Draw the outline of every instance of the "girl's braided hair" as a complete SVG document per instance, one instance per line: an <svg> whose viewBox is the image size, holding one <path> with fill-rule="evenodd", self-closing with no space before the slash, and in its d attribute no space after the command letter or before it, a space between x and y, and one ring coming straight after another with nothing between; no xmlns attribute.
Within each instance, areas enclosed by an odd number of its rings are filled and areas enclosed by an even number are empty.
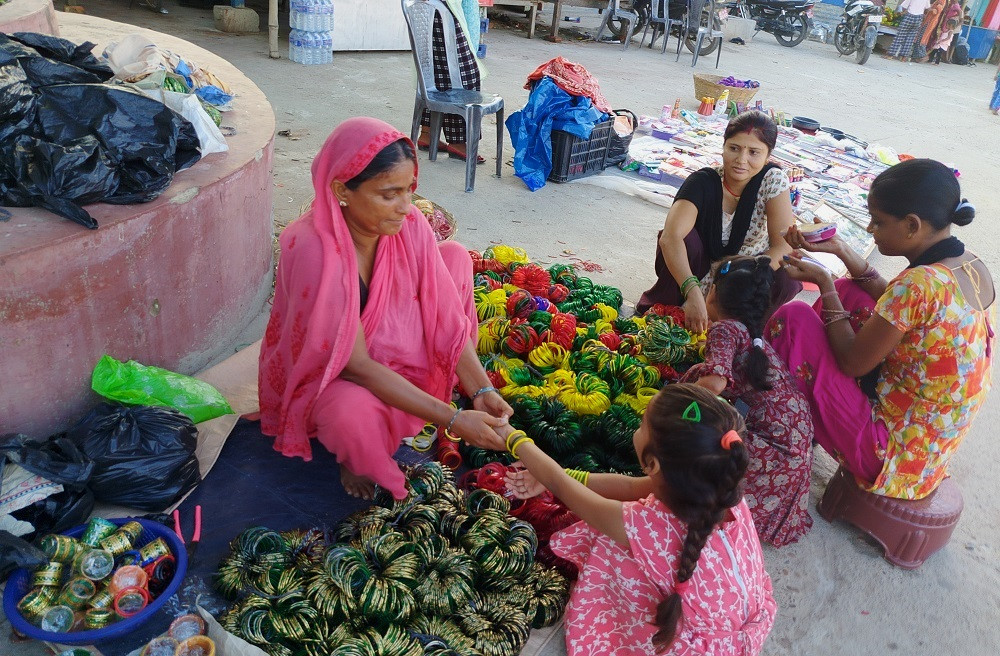
<svg viewBox="0 0 1000 656"><path fill-rule="evenodd" d="M743 496L742 481L750 458L743 442L736 441L724 449L721 437L733 429L745 437L745 426L742 418L728 403L699 386L679 383L667 386L652 400L645 415L650 437L647 453L658 460L662 478L662 500L677 517L687 524L688 529L677 573L677 582L681 584L691 579L697 566L701 551L714 529L725 517L727 510L739 503ZM675 587L674 591L658 605L654 622L658 629L652 639L657 650L664 650L674 641L683 614L680 594ZM690 409L696 403L698 422Z"/></svg>
<svg viewBox="0 0 1000 656"><path fill-rule="evenodd" d="M770 257L764 256L752 257L740 256L717 262L714 280L718 304L726 315L744 323L752 339L762 338L766 314L771 302L771 289L774 278ZM769 365L768 358L761 346L752 346L746 362L746 372L748 380L757 390L770 390L772 385L768 382Z"/></svg>

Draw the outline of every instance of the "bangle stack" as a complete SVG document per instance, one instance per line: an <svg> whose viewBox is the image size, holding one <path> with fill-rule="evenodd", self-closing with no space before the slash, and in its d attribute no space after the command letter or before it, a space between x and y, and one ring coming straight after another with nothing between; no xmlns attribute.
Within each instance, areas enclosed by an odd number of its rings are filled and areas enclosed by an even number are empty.
<svg viewBox="0 0 1000 656"><path fill-rule="evenodd" d="M526 435L526 433L522 430L515 430L510 433L506 439L506 447L509 453L516 459L518 454L516 452L519 446L525 443L530 443L534 444L534 440Z"/></svg>
<svg viewBox="0 0 1000 656"><path fill-rule="evenodd" d="M864 272L858 276L851 276L851 279L859 283L871 282L879 278L879 273L873 266L869 264Z"/></svg>
<svg viewBox="0 0 1000 656"><path fill-rule="evenodd" d="M697 277L692 275L685 279L680 285L681 297L685 300L689 292L700 285L700 281Z"/></svg>
<svg viewBox="0 0 1000 656"><path fill-rule="evenodd" d="M581 483L585 486L588 486L589 476L589 472L567 468L564 469L565 473L575 480Z"/></svg>
<svg viewBox="0 0 1000 656"><path fill-rule="evenodd" d="M823 322L824 326L828 326L839 321L850 318L850 313L843 310L833 311L823 310Z"/></svg>
<svg viewBox="0 0 1000 656"><path fill-rule="evenodd" d="M483 394L491 392L498 392L497 388L491 386L487 386L478 390L472 395L471 399L474 400Z"/></svg>

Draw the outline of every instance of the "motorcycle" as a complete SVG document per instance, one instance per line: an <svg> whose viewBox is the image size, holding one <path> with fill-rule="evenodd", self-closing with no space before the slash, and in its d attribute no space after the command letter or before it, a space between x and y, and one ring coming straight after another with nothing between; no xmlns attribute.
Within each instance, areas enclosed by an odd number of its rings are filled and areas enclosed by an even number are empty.
<svg viewBox="0 0 1000 656"><path fill-rule="evenodd" d="M809 19L812 15L815 0L738 0L728 5L729 15L756 21L756 32L762 31L773 34L780 45L787 47L795 47L807 37Z"/></svg>
<svg viewBox="0 0 1000 656"><path fill-rule="evenodd" d="M632 32L628 35L629 39L645 30L651 16L651 1L661 2L665 12L667 5L677 0L622 0L620 7L624 10L637 13L638 19L633 26ZM622 41L627 28L626 22L616 18L612 18L607 27L612 39ZM698 56L705 56L713 52L718 44L717 39L704 39ZM686 49L693 54L697 38L689 35L684 41ZM701 20L702 25L708 24L710 10L709 3L705 2ZM717 15L712 18L713 29L722 30L721 18ZM657 30L658 26L654 24L653 37L649 45L651 48L658 35ZM679 4L684 5L683 0ZM671 36L677 36L673 32Z"/></svg>
<svg viewBox="0 0 1000 656"><path fill-rule="evenodd" d="M850 0L846 5L840 22L835 29L834 36L834 44L841 55L847 55L856 54L856 62L860 65L865 64L869 58L874 47L878 34L878 25L883 22L882 8L878 6L871 0Z"/></svg>

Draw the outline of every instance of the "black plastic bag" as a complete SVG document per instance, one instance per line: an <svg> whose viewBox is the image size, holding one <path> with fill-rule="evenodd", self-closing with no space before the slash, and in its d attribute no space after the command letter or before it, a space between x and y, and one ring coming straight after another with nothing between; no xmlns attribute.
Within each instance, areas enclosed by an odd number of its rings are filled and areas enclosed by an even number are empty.
<svg viewBox="0 0 1000 656"><path fill-rule="evenodd" d="M93 44L75 45L65 40L20 32L15 38L0 33L0 114L6 118L0 126L0 142L11 145L0 149L0 206L41 207L93 229L98 223L80 206L91 203L131 204L153 200L169 186L175 173L194 164L200 158L198 136L192 124L160 102L125 87L102 83L112 76L109 69L88 53Z"/></svg>
<svg viewBox="0 0 1000 656"><path fill-rule="evenodd" d="M98 500L150 511L161 511L175 502L201 481L195 450L197 445L197 431L193 423L183 414L170 408L143 406L128 407L103 402L66 433L96 465L90 486Z"/></svg>
<svg viewBox="0 0 1000 656"><path fill-rule="evenodd" d="M14 518L30 523L35 529L31 536L62 531L84 523L92 511L94 504L94 496L88 485L94 470L94 463L68 439L60 434L41 442L32 440L21 434L0 435L0 479L7 460L15 463L32 473L62 485L64 490L11 513Z"/></svg>
<svg viewBox="0 0 1000 656"><path fill-rule="evenodd" d="M628 150L635 130L638 125L638 119L632 111L625 109L612 110L614 115L628 117L632 126L632 132L624 136L619 136L616 130L613 127L605 161L605 168L619 164L625 160L628 154Z"/></svg>
<svg viewBox="0 0 1000 656"><path fill-rule="evenodd" d="M22 567L33 570L48 562L48 558L41 550L22 539L6 531L0 530L0 582L4 582L14 569Z"/></svg>

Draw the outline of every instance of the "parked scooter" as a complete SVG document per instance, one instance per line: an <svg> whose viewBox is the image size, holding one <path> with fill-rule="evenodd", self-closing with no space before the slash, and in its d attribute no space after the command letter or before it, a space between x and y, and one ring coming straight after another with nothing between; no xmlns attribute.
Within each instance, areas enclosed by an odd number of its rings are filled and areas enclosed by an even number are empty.
<svg viewBox="0 0 1000 656"><path fill-rule="evenodd" d="M846 5L840 22L835 29L834 36L834 44L840 54L845 55L856 54L856 60L859 65L865 64L869 58L874 47L878 34L878 25L883 22L882 8L878 6L871 0L850 0Z"/></svg>
<svg viewBox="0 0 1000 656"><path fill-rule="evenodd" d="M816 0L738 0L728 5L729 15L756 21L756 32L763 31L774 35L779 44L788 47L793 47L801 43L807 36L809 18L811 18Z"/></svg>

